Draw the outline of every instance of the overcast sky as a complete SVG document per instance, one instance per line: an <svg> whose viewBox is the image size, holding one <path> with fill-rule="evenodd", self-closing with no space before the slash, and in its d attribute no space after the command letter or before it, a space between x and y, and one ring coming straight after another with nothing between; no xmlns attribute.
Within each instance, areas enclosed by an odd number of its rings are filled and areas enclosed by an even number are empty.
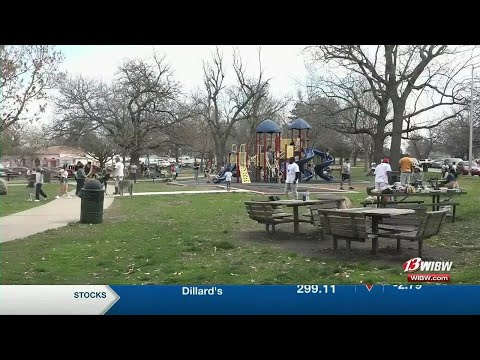
<svg viewBox="0 0 480 360"><path fill-rule="evenodd" d="M125 58L139 58L151 61L155 50L158 54L164 54L174 73L175 79L180 82L186 92L190 92L202 86L203 76L202 62L211 58L212 53L215 49L215 45L108 45L62 45L57 47L64 54L65 59L61 65L60 69L73 76L82 74L84 76L98 78L108 82L114 78L116 69ZM307 45L262 45L261 50L261 59L265 77L271 78L271 93L275 96L294 95L301 84L305 83L306 73L305 62L308 58L301 52ZM247 69L247 74L258 75L258 46L254 45L221 45L218 46L223 54L227 80L233 80L232 57L234 47L238 48ZM41 120L41 124L49 121L53 115L53 105L49 105Z"/></svg>
<svg viewBox="0 0 480 360"><path fill-rule="evenodd" d="M202 68L202 61L210 59L215 46L199 45L170 45L164 46L122 45L103 46L99 45L66 45L58 47L64 54L66 58L61 68L72 74L81 74L101 78L108 81L114 77L116 68L126 58L134 58L151 59L154 51L161 54L165 54L167 62L171 64L176 79L182 83L186 90L192 90L196 87L202 86L203 73ZM274 95L280 95L294 93L299 81L303 83L305 79L306 73L302 51L306 45L266 45L261 47L261 58L266 77L271 78L271 89ZM258 46L251 46L243 45L237 46L250 74L258 74ZM223 45L219 47L223 53L227 72L226 76L232 75L231 63L233 46Z"/></svg>

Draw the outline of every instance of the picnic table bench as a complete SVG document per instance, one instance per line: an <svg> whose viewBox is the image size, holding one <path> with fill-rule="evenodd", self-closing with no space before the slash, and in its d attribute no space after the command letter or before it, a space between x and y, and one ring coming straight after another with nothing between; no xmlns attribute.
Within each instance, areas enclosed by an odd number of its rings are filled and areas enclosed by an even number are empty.
<svg viewBox="0 0 480 360"><path fill-rule="evenodd" d="M447 211L443 210L441 211L427 211L421 218L419 225L412 230L410 229L396 231L382 230L379 225L378 232L378 238L388 238L397 240L397 251L400 251L400 243L403 239L411 242L418 241L418 256L422 258L423 244L423 240L439 233L444 217Z"/></svg>
<svg viewBox="0 0 480 360"><path fill-rule="evenodd" d="M272 232L275 232L275 224L294 222L294 218L291 214L285 213L281 205L272 204L271 202L253 201L246 201L245 203L248 215L252 219L258 222L266 225L266 230L269 234L269 227L272 226Z"/></svg>
<svg viewBox="0 0 480 360"><path fill-rule="evenodd" d="M352 241L363 242L367 239L372 239L372 244L376 243L378 236L374 234L367 232L367 224L365 214L352 212L344 212L335 210L317 209L323 227L322 232L326 235L331 236L333 241L333 250L337 252L338 244L338 240L346 240L346 252L348 256L350 253Z"/></svg>
<svg viewBox="0 0 480 360"><path fill-rule="evenodd" d="M363 202L359 203L365 207L368 205L380 205L384 207L388 205L405 204L421 204L425 202L422 200L418 200L398 201L384 201L380 200L382 201L375 201L371 202L365 201L361 201ZM389 195L385 195L383 196L387 196Z"/></svg>

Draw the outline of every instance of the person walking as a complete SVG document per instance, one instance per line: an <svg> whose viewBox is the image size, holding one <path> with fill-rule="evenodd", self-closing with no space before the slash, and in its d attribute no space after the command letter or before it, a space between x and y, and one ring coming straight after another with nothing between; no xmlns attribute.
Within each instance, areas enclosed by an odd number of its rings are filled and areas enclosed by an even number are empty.
<svg viewBox="0 0 480 360"><path fill-rule="evenodd" d="M44 170L40 165L40 160L36 158L35 162L36 168L35 173L36 171L35 184L35 202L41 201L40 200L40 195L42 195L47 200L47 196L42 189L42 188L44 181Z"/></svg>
<svg viewBox="0 0 480 360"><path fill-rule="evenodd" d="M343 187L343 183L347 181L348 181L350 191L351 190L355 189L351 186L351 166L349 162L349 158L346 158L342 166L341 175L341 179L340 190L344 190Z"/></svg>
<svg viewBox="0 0 480 360"><path fill-rule="evenodd" d="M113 175L115 182L115 190L114 195L120 194L119 193L119 182L124 179L124 164L121 162L119 157L117 157L115 161L116 161L114 170Z"/></svg>

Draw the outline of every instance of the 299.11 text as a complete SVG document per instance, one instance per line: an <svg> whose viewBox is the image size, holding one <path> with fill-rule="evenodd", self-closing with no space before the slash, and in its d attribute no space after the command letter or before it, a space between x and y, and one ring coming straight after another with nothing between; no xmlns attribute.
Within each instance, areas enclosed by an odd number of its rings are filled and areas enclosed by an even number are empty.
<svg viewBox="0 0 480 360"><path fill-rule="evenodd" d="M335 292L335 285L297 285L297 294L334 294Z"/></svg>

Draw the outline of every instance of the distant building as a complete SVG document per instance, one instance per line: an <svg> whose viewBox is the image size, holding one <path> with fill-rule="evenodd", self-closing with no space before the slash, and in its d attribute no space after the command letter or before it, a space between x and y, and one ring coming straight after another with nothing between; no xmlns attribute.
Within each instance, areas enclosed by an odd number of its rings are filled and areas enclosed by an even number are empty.
<svg viewBox="0 0 480 360"><path fill-rule="evenodd" d="M42 166L51 168L60 167L65 164L69 165L73 165L80 161L84 163L88 161L92 161L95 165L97 162L86 154L82 149L72 147L64 146L53 146L37 150L34 154L34 158L39 158Z"/></svg>

